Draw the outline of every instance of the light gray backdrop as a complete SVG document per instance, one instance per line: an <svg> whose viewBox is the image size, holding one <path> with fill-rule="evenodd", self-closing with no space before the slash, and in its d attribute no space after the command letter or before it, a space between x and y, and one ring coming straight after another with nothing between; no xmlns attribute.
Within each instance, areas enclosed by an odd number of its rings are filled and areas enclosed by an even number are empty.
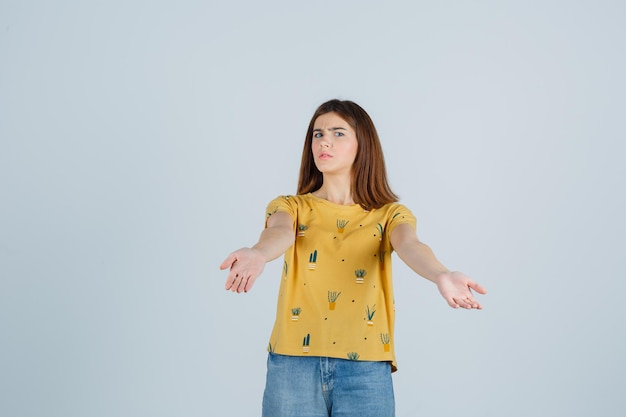
<svg viewBox="0 0 626 417"><path fill-rule="evenodd" d="M277 195L295 192L304 129L318 104L332 97L356 100L371 114L382 138L392 186L418 217L418 233L450 268L463 270L489 289L482 312L449 309L432 284L416 276L396 259L397 353L400 369L394 376L398 416L558 416L617 415L623 408L625 363L624 318L625 199L626 81L624 2L615 1L281 1L0 1L0 414L4 416L258 416L264 383L266 347L273 320L281 261L271 263L251 293L237 296L223 290L225 275L217 267L230 251L254 243L262 227L266 202Z"/></svg>

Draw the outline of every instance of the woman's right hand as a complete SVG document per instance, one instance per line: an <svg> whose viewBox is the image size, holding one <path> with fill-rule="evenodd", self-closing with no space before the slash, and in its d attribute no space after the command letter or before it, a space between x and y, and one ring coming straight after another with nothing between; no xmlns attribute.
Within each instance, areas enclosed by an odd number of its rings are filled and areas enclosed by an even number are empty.
<svg viewBox="0 0 626 417"><path fill-rule="evenodd" d="M266 227L262 232L258 242L251 248L242 248L230 254L220 265L221 270L230 269L225 286L226 290L239 293L249 291L258 277L263 272L265 264L283 254L295 242L294 222L290 214L283 212L276 212L267 219Z"/></svg>
<svg viewBox="0 0 626 417"><path fill-rule="evenodd" d="M251 248L241 248L228 256L220 265L220 270L230 269L225 285L225 289L234 292L240 293L249 291L258 277L263 272L266 261L265 257L259 250Z"/></svg>

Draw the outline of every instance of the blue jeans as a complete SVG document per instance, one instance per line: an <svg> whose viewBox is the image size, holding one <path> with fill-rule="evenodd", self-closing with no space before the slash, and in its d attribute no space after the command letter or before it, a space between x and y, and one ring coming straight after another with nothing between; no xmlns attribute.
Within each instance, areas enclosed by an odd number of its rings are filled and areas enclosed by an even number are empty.
<svg viewBox="0 0 626 417"><path fill-rule="evenodd" d="M270 353L268 359L266 385L263 400L263 417L346 417L350 416L367 417L392 417L396 414L390 364L386 362L353 361L335 358L279 355Z"/></svg>

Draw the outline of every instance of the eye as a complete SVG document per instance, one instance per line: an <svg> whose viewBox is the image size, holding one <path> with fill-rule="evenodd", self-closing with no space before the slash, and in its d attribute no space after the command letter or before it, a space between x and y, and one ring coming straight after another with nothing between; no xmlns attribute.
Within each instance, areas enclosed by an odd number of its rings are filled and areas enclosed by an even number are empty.
<svg viewBox="0 0 626 417"><path fill-rule="evenodd" d="M322 137L322 133L320 132L316 132L313 134L313 138L320 138Z"/></svg>
<svg viewBox="0 0 626 417"><path fill-rule="evenodd" d="M338 137L344 136L344 133L339 131L336 131L335 134L335 136L340 136Z"/></svg>

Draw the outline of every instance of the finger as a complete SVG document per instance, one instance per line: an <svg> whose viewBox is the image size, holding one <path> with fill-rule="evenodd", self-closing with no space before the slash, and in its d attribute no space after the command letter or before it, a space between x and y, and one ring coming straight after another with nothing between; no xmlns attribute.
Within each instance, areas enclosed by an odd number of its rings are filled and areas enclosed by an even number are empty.
<svg viewBox="0 0 626 417"><path fill-rule="evenodd" d="M472 281L469 281L468 283L468 287L480 294L486 294L486 289L479 284Z"/></svg>
<svg viewBox="0 0 626 417"><path fill-rule="evenodd" d="M228 279L226 282L226 289L231 291L232 292L236 292L240 285L242 276L241 273L234 271L231 269L229 274L228 275Z"/></svg>
<svg viewBox="0 0 626 417"><path fill-rule="evenodd" d="M482 309L482 306L472 297L468 297L467 296L466 301L469 306L468 308L471 309Z"/></svg>
<svg viewBox="0 0 626 417"><path fill-rule="evenodd" d="M236 291L240 283L241 279L243 275L240 271L236 270L235 269L234 271L232 267L231 268L230 272L226 281L226 285L225 286L227 290L230 290L234 292Z"/></svg>
<svg viewBox="0 0 626 417"><path fill-rule="evenodd" d="M233 252L220 264L220 269L222 270L230 268L236 260L237 259Z"/></svg>
<svg viewBox="0 0 626 417"><path fill-rule="evenodd" d="M237 292L237 290L240 284L241 279L238 274L236 274L232 273L232 275L230 279L230 285L228 286L231 292Z"/></svg>
<svg viewBox="0 0 626 417"><path fill-rule="evenodd" d="M255 281L255 279L250 276L247 280L243 291L247 293L252 287Z"/></svg>
<svg viewBox="0 0 626 417"><path fill-rule="evenodd" d="M248 280L248 277L244 276L240 276L239 282L237 287L236 292L239 293L245 292L245 288Z"/></svg>
<svg viewBox="0 0 626 417"><path fill-rule="evenodd" d="M456 302L461 308L470 309L472 308L472 304L470 299L467 297L462 297L454 300L456 301Z"/></svg>
<svg viewBox="0 0 626 417"><path fill-rule="evenodd" d="M228 290L232 290L237 278L237 277L235 273L231 271L231 272L228 276L225 285L225 289Z"/></svg>
<svg viewBox="0 0 626 417"><path fill-rule="evenodd" d="M454 298L449 297L451 298L446 298L446 300L449 306L456 309L460 307L459 306L454 299Z"/></svg>

